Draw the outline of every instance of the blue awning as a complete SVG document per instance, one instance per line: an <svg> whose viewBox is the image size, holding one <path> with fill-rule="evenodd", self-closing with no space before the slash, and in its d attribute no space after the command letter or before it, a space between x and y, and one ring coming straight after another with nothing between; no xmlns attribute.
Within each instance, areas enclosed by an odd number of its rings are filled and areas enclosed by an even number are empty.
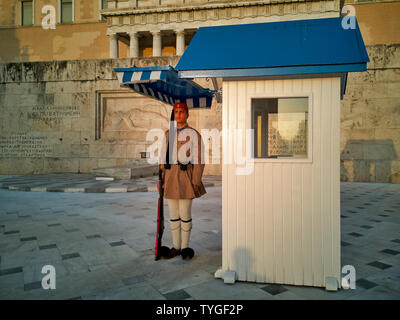
<svg viewBox="0 0 400 320"><path fill-rule="evenodd" d="M343 29L342 24L342 17L332 18L237 25L209 27L200 27L175 69L179 71L179 78L216 77L249 77L341 73L366 70L366 64L369 60L357 22L355 24L355 29Z"/></svg>
<svg viewBox="0 0 400 320"><path fill-rule="evenodd" d="M182 102L188 105L189 108L211 107L213 95L216 91L203 88L191 80L185 79L179 79L177 71L170 66L158 66L154 67L145 67L115 68L114 70L117 74L121 86L127 87L141 94L161 101L168 104L173 105L178 102Z"/></svg>

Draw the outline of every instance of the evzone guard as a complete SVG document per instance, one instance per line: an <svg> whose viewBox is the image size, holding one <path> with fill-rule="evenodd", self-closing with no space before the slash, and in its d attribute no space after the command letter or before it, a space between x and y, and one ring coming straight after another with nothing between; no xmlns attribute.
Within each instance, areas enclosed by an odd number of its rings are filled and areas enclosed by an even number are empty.
<svg viewBox="0 0 400 320"><path fill-rule="evenodd" d="M172 258L176 256L181 255L183 259L191 259L194 255L194 250L189 247L189 243L192 226L191 208L193 199L200 197L206 193L205 187L202 182L202 177L205 165L202 162L202 139L200 133L196 130L188 125L187 120L189 116L189 111L187 105L183 103L176 103L173 108L171 118L170 129L165 132L166 138L161 150L160 177L160 181L158 185L158 189L160 193L160 200L163 196L167 199L170 216L170 226L172 234L173 245L172 249L161 245L161 240L163 225L163 217L160 217L160 201L159 204L159 218L157 231L156 260L160 258Z"/></svg>

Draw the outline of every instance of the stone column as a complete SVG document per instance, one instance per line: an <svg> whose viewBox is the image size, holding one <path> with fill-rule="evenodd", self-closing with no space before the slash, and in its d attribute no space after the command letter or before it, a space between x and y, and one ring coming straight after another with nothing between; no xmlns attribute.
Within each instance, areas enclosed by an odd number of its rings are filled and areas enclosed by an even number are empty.
<svg viewBox="0 0 400 320"><path fill-rule="evenodd" d="M153 38L153 56L161 56L162 54L162 49L161 32L159 31L154 31L156 32L152 32Z"/></svg>
<svg viewBox="0 0 400 320"><path fill-rule="evenodd" d="M185 50L185 37L184 30L177 30L175 31L176 35L176 55L183 55L183 54Z"/></svg>
<svg viewBox="0 0 400 320"><path fill-rule="evenodd" d="M110 39L110 58L118 58L118 43L117 34L115 33L109 35Z"/></svg>
<svg viewBox="0 0 400 320"><path fill-rule="evenodd" d="M139 38L137 32L131 32L129 33L130 37L130 44L129 53L129 57L134 58L135 58L139 57Z"/></svg>

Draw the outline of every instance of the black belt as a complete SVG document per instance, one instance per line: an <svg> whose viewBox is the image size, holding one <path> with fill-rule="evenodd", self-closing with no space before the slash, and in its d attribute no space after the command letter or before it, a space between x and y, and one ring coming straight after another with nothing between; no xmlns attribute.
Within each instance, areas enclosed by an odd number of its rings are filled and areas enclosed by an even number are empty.
<svg viewBox="0 0 400 320"><path fill-rule="evenodd" d="M186 171L189 164L190 165L192 164L189 162L186 164L180 163L179 160L177 164L174 165L179 165L179 166L182 171ZM169 163L165 164L164 163L164 167L167 171L168 170L171 168L171 164L167 164Z"/></svg>

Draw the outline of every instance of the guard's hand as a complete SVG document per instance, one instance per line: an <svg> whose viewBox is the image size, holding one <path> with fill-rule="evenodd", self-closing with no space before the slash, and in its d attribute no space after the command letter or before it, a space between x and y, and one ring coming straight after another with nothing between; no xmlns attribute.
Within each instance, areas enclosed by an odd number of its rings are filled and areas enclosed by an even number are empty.
<svg viewBox="0 0 400 320"><path fill-rule="evenodd" d="M193 185L194 192L197 193L199 192L200 186L198 185Z"/></svg>
<svg viewBox="0 0 400 320"><path fill-rule="evenodd" d="M160 194L160 183L158 183L157 186L158 191ZM164 184L163 182L162 187L164 190Z"/></svg>

